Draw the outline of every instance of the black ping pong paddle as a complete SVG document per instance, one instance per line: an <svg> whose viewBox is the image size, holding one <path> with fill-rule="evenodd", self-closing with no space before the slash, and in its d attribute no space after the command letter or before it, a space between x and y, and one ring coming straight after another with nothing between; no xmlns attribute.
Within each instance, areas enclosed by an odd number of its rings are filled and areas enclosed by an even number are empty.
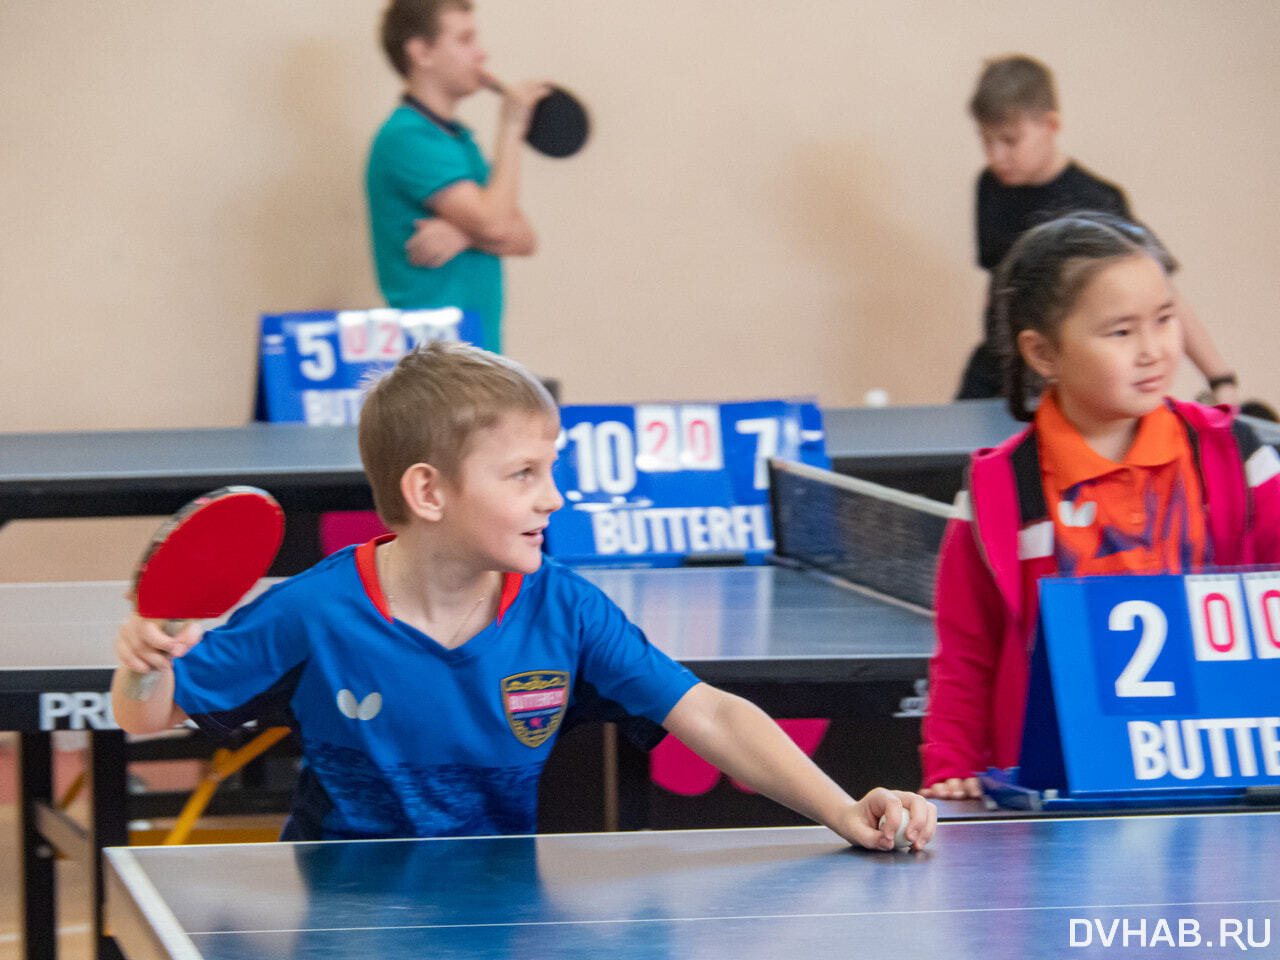
<svg viewBox="0 0 1280 960"><path fill-rule="evenodd" d="M580 151L587 141L590 131L590 120L585 107L576 97L563 88L551 85L550 92L535 105L524 139L532 148L549 157L558 158L568 157ZM503 93L503 85L493 77L485 75L484 84L496 93Z"/></svg>

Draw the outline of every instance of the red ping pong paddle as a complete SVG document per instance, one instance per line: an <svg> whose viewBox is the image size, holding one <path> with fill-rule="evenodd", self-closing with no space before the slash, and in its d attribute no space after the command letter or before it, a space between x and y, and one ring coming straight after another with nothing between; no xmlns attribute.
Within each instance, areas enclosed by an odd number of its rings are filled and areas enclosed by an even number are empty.
<svg viewBox="0 0 1280 960"><path fill-rule="evenodd" d="M547 156L561 158L575 154L584 146L590 131L589 117L583 104L565 89L551 85L550 92L535 105L525 136L526 142L534 149ZM486 74L483 78L484 84L493 91L501 94L504 88L499 81Z"/></svg>
<svg viewBox="0 0 1280 960"><path fill-rule="evenodd" d="M249 486L228 486L203 495L184 506L156 532L136 567L131 594L138 615L158 622L165 634L176 635L189 621L219 617L231 609L268 570L282 542L285 519L280 505L265 491ZM148 700L159 674L130 671L123 691L131 700Z"/></svg>

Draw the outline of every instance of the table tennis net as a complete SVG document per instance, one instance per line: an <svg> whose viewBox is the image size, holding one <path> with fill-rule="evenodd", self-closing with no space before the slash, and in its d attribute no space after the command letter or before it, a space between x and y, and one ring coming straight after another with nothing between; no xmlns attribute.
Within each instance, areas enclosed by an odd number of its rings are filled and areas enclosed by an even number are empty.
<svg viewBox="0 0 1280 960"><path fill-rule="evenodd" d="M776 556L922 608L932 609L936 562L944 531L954 509L947 504L866 481L791 461L771 460L769 465L771 505Z"/></svg>

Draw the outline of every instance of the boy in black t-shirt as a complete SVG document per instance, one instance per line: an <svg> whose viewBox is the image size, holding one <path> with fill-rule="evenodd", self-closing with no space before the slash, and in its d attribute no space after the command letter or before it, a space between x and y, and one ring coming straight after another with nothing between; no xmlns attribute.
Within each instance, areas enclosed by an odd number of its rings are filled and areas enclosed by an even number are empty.
<svg viewBox="0 0 1280 960"><path fill-rule="evenodd" d="M1123 190L1082 168L1062 152L1057 140L1061 122L1052 76L1047 67L1030 57L1014 55L987 62L968 108L977 123L987 162L977 181L976 227L979 266L993 273L1015 240L1027 229L1073 211L1101 211L1133 220ZM1217 401L1237 403L1236 381L1198 317L1180 297L1178 307L1185 334L1185 352L1205 375ZM984 338L970 357L956 399L1001 396L1004 390L1000 358L991 345L993 323L989 295L984 325Z"/></svg>

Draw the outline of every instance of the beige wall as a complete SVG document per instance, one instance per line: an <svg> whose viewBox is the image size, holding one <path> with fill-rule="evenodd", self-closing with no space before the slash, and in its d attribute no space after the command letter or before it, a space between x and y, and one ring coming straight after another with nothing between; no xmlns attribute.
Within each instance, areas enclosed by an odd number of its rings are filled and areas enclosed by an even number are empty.
<svg viewBox="0 0 1280 960"><path fill-rule="evenodd" d="M1040 3L849 0L624 3L610 0L480 0L479 19L495 73L512 78L544 74L579 92L594 110L595 136L584 154L563 162L528 156L525 205L542 238L539 255L509 265L509 352L564 382L568 402L815 393L825 405L855 404L869 387L886 387L895 403L945 401L976 333L983 278L972 264L971 182L982 160L963 106L983 55L1021 49L1046 59L1058 72L1068 151L1127 189L1134 206L1183 260L1182 284L1252 394L1280 402L1272 371L1280 192L1272 163L1279 151L1280 7L1271 0ZM357 307L377 304L366 248L361 172L367 141L398 93L373 39L380 2L344 0L120 0L8 0L0 5L0 297L0 431L237 424L249 416L257 315L264 310ZM149 521L16 523L0 532L0 579L123 575ZM464 111L486 139L496 104L482 93ZM1186 374L1180 393L1192 396L1198 381Z"/></svg>

